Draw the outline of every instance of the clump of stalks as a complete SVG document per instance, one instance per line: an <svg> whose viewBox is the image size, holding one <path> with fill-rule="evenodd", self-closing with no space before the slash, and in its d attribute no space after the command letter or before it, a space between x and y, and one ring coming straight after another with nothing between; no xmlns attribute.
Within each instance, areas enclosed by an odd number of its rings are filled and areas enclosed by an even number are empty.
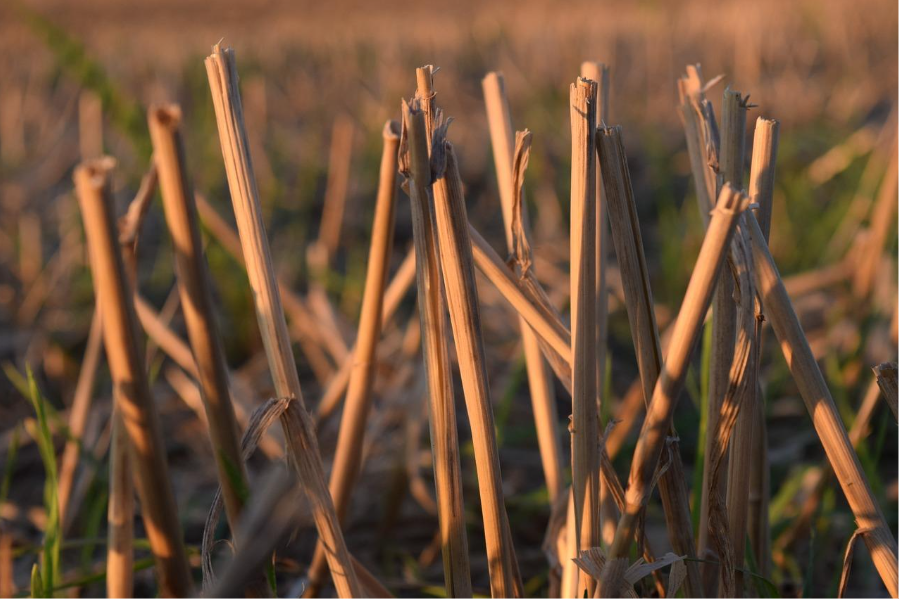
<svg viewBox="0 0 900 600"><path fill-rule="evenodd" d="M723 188L713 213L680 310L675 322L672 338L660 375L656 383L633 457L624 508L604 572L614 574L617 561L626 560L628 549L641 512L645 507L656 479L656 475L678 397L682 390L689 360L695 346L703 320L712 298L714 287L737 221L748 204L747 198L726 184ZM601 580L600 595L615 594L622 583L609 577Z"/></svg>
<svg viewBox="0 0 900 600"><path fill-rule="evenodd" d="M416 497L427 510L436 510L443 571L447 596L469 597L473 591L447 322L449 318L472 440L492 597L522 597L524 592L506 508L475 274L476 267L512 307L519 324L551 519L544 546L553 570L549 589L567 597L632 595L637 581L652 573L658 594L744 596L745 540L761 575L769 572L768 473L765 409L758 378L764 320L770 323L828 456L795 523L777 542L783 549L810 520L832 470L843 490L858 527L848 542L839 590L846 589L854 543L862 538L889 593L897 595L897 545L855 454L874 412L879 388L897 416L897 364L881 364L848 437L768 247L779 127L774 119L757 120L747 195L742 188L748 99L729 89L724 93L721 135L706 92L718 79L704 83L697 64L679 81L680 111L706 233L677 316L661 338L621 129L608 126L608 68L587 62L570 90L571 178L569 257L570 328L537 278L523 184L532 140L528 129L515 134L502 75L490 72L483 82L509 261L504 261L469 222L456 148L446 139L449 123L437 106L431 65L416 70L417 94L401 106L402 125L389 120L384 129L379 188L357 338L350 351L322 286L305 299L276 277L265 231L243 114L233 51L216 45L206 64L238 235L190 186L177 106L152 107L148 118L155 160L116 234L110 189L111 159L87 160L74 173L97 296L95 314L70 421L75 439L83 434L102 336L115 388L111 428L107 591L110 596L133 594L132 472L163 596L188 596L194 591L165 460L164 445L138 338L138 322L174 363L166 377L202 414L214 451L220 487L205 525L202 556L205 590L213 595L270 594L260 581L261 568L303 515L297 487L305 494L319 537L309 570L306 597L320 593L328 569L339 597L387 597L391 593L350 554L341 529L361 466L366 423L370 417L379 337L415 279L419 307L401 344L407 358L421 342L424 368L404 374L418 398L426 387L435 493L433 501L420 475ZM199 229L200 218L222 245L246 266L275 396L249 416L250 390L231 384L219 334ZM628 433L600 432L608 307L607 217L611 223L623 304L626 310L640 375L620 408L636 420L642 397L646 410L624 488L610 460ZM704 322L711 307L711 362L702 492L698 499L699 543L696 549L687 488L673 417ZM179 295L159 314L134 288L138 231L158 181L175 253ZM311 262L324 269L337 250L348 182L351 130L337 121L327 211ZM318 419L331 415L346 392L331 480L327 483L311 416L305 407L289 336L298 343L324 388ZM896 168L886 178L853 287L858 296L870 294L894 205L884 199L896 186ZM398 170L411 203L413 246L388 286ZM290 471L275 465L250 500L245 462L261 443L277 456L269 424L280 419ZM658 483L673 553L655 558L644 531L644 514ZM571 395L571 487L566 487L551 371ZM211 547L223 505L236 543L235 555L219 580L212 578ZM73 447L66 444L60 488L61 509L73 510ZM168 325L179 299L190 346ZM629 566L632 541L645 560ZM671 566L667 585L657 571ZM238 420L247 427L239 444Z"/></svg>
<svg viewBox="0 0 900 600"><path fill-rule="evenodd" d="M602 127L597 132L597 147L609 213L616 225L613 229L613 239L622 279L628 316L637 357L645 405L649 406L654 387L663 367L663 360L639 222L620 127ZM694 558L694 544L686 482L675 431L670 425L667 442L670 464L658 481L670 540L677 554ZM687 591L694 595L702 594L699 573L696 562L687 562Z"/></svg>
<svg viewBox="0 0 900 600"><path fill-rule="evenodd" d="M429 423L446 591L449 597L472 595L468 547L465 527L457 427L446 338L446 323L434 219L431 204L432 177L428 152L428 128L425 115L416 97L412 102L403 104L403 120L404 134L401 158L401 170L408 178L407 186L410 199L416 258L416 278L422 349L428 383Z"/></svg>

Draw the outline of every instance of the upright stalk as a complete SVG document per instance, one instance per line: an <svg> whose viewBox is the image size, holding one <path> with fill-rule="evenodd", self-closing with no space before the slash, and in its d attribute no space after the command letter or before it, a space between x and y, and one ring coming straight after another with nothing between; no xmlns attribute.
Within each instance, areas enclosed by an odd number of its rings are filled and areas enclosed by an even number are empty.
<svg viewBox="0 0 900 600"><path fill-rule="evenodd" d="M237 82L238 78L233 49L222 49L217 44L205 62L216 114L222 151L249 280L252 289L261 335L278 397L291 399L281 419L289 449L290 459L303 485L319 535L328 550L326 556L338 594L342 597L360 597L362 591L351 561L326 483L312 420L305 407L277 285L250 156Z"/></svg>
<svg viewBox="0 0 900 600"><path fill-rule="evenodd" d="M570 223L570 280L572 380L572 470L577 546L580 552L599 545L599 482L597 393L596 330L596 196L596 170L595 146L597 82L580 78L570 86L570 112L572 147ZM593 592L594 581L583 571L577 595L581 597L584 591Z"/></svg>
<svg viewBox="0 0 900 600"><path fill-rule="evenodd" d="M352 370L338 434L337 447L329 483L338 518L345 521L351 495L361 465L365 427L369 416L376 363L375 352L380 335L383 300L393 242L398 150L400 139L400 125L390 120L383 129L383 151L381 161L379 183L365 285ZM310 588L318 588L326 573L325 550L320 540L310 567Z"/></svg>

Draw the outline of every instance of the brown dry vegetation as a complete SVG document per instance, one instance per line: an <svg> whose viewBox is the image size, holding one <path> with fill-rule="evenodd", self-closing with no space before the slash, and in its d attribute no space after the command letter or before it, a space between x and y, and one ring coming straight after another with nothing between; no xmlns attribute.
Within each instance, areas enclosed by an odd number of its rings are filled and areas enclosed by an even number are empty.
<svg viewBox="0 0 900 600"><path fill-rule="evenodd" d="M353 595L570 596L587 594L800 596L897 595L897 6L890 1L710 2L465 2L436 6L398 2L129 2L33 0L0 5L0 360L0 595L204 594ZM224 55L203 60L220 37L236 51L237 88ZM663 560L652 568L625 570L640 557Z"/></svg>

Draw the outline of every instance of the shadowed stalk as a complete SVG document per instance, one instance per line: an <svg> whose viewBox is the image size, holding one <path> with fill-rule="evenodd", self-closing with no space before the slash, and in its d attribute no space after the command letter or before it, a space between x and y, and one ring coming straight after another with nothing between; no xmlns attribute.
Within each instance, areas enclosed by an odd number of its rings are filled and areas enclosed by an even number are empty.
<svg viewBox="0 0 900 600"><path fill-rule="evenodd" d="M133 596L133 567L134 561L133 550L134 534L133 529L134 511L134 491L132 478L128 462L128 436L118 405L118 399L114 398L114 405L111 424L112 429L109 458L109 471L110 485L108 511L108 540L106 570L106 589L108 598L127 598Z"/></svg>
<svg viewBox="0 0 900 600"><path fill-rule="evenodd" d="M563 461L555 407L555 397L549 371L543 358L537 336L520 316L519 325L521 333L531 400L543 469L551 507L564 490L562 470ZM499 190L508 251L512 254L514 250L513 233L513 214L516 203L520 208L523 217L518 220L522 235L528 240L531 234L521 190L516 190L514 168L516 157L515 149L520 146L515 141L503 76L499 73L489 73L482 81ZM527 154L518 160L527 164ZM521 185L524 172L518 178ZM530 262L531 255L523 258Z"/></svg>
<svg viewBox="0 0 900 600"><path fill-rule="evenodd" d="M192 188L187 169L181 130L181 110L176 106L151 107L149 114L149 127L159 174L160 189L167 225L172 239L182 311L196 369L208 425L208 429L229 524L233 533L247 496L247 474L241 457L237 425L229 391L228 370L217 325Z"/></svg>
<svg viewBox="0 0 900 600"><path fill-rule="evenodd" d="M355 574L326 482L312 420L306 409L293 356L263 221L260 202L251 163L239 92L237 86L237 71L233 51L216 45L206 61L207 72L213 99L226 171L249 280L252 289L260 330L276 392L279 397L291 399L281 419L289 450L290 462L296 470L308 501L319 536L328 550L326 555L336 589L340 597L360 597L362 590Z"/></svg>
<svg viewBox="0 0 900 600"><path fill-rule="evenodd" d="M428 128L425 114L414 99L413 106L403 103L403 121L407 155L401 155L401 172L407 174L416 257L416 278L422 349L428 387L429 421L438 514L446 590L448 597L469 597L472 593L467 540L465 526L457 428L449 361L446 343L447 334L434 220L430 204L431 184L432 180L428 154Z"/></svg>
<svg viewBox="0 0 900 600"><path fill-rule="evenodd" d="M161 595L177 597L192 595L193 588L167 466L159 421L144 371L143 356L137 340L138 330L132 299L115 230L109 179L113 162L110 158L84 163L75 171L75 183L84 222L96 295L102 307L103 330L106 352L115 389L130 442L130 461L140 499L144 523L156 561Z"/></svg>
<svg viewBox="0 0 900 600"><path fill-rule="evenodd" d="M759 343L758 335L749 335L749 362L743 376L754 379L740 388L744 397L739 400L740 408L728 448L728 462L727 477L722 478L726 484L726 507L733 565L725 565L725 558L721 557L720 573L724 568L734 572L735 594L744 596L743 575L744 557L752 464L752 442L758 410L757 382ZM720 182L729 184L736 189L742 189L746 139L747 100L737 91L725 89L722 107L722 134L720 152ZM735 334L743 319L739 312L756 311L755 298L747 297L750 292L735 285L726 265L716 294L728 292L729 298L716 297L720 302L714 310L721 310L723 332L732 326L729 317L733 319ZM730 367L735 355L735 340L731 340L731 349L716 345L726 341L716 335L714 313L711 377L718 383L730 384ZM746 271L752 267L743 263L742 254L731 251L732 265L735 270ZM732 359L727 366L719 360L725 353ZM736 308L734 298L737 294L741 297L740 306ZM725 375L714 369L728 368ZM742 228L737 235L746 236L746 231ZM709 527L709 523L701 523L701 527Z"/></svg>
<svg viewBox="0 0 900 600"><path fill-rule="evenodd" d="M896 598L898 591L897 544L867 481L821 372L816 362L758 224L755 219L746 218L752 242L754 274L762 301L766 319L771 325L781 346L785 359L813 421L814 426L859 527L869 532L863 537L878 572L891 595Z"/></svg>
<svg viewBox="0 0 900 600"><path fill-rule="evenodd" d="M649 499L676 404L683 387L689 361L697 340L712 297L715 284L729 246L736 222L747 204L747 199L726 184L714 210L679 312L673 327L673 333L664 364L654 390L632 460L625 507L609 555L611 559L625 559L640 514ZM601 595L615 594L620 586L620 581L605 579L601 582ZM615 561L611 560L607 564L611 569Z"/></svg>
<svg viewBox="0 0 900 600"><path fill-rule="evenodd" d="M335 456L329 483L338 518L344 523L350 503L351 495L361 465L365 427L369 417L376 363L375 352L380 334L384 292L393 244L394 217L397 171L397 160L400 137L400 125L390 120L383 129L383 150L380 169L380 176L364 292L356 344L353 355L353 365L340 425ZM319 542L309 572L309 590L318 589L326 573L327 565L324 559L324 546Z"/></svg>
<svg viewBox="0 0 900 600"><path fill-rule="evenodd" d="M610 217L613 223L613 239L622 279L629 322L638 363L645 406L649 406L650 399L663 365L662 353L639 222L620 127L603 127L597 131L598 154ZM677 442L677 433L670 426L668 445L672 463L660 479L659 484L670 542L678 555L693 558L695 550L687 487ZM687 573L686 588L690 595L697 596L703 595L697 562L688 561L686 565Z"/></svg>

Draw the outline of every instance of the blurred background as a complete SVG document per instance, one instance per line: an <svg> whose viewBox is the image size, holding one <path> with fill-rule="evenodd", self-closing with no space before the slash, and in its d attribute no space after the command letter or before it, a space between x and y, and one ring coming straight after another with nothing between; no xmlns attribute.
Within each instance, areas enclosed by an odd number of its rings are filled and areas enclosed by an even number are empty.
<svg viewBox="0 0 900 600"><path fill-rule="evenodd" d="M525 190L534 222L538 275L567 315L569 152L568 88L584 59L607 63L611 70L610 124L622 125L661 328L679 307L703 234L679 115L676 81L688 64L701 63L704 77L725 76L708 94L718 114L725 85L750 95L747 160L757 115L781 121L771 247L842 415L850 427L872 382L871 366L897 359L897 3L889 0L566 2L456 0L452 3L235 1L38 0L0 3L0 359L8 376L0 376L0 502L0 563L12 564L12 592L24 591L42 537L44 472L33 437L34 411L15 383L29 365L55 420L61 450L95 305L71 174L80 160L106 153L116 158L115 193L120 215L135 195L151 160L145 110L154 102L177 102L183 109L188 159L195 187L230 225L233 219L203 59L220 38L236 50L251 149L276 266L284 280L352 344L363 288L384 121L399 118L400 99L415 92L414 67L435 64L438 102L454 120L449 133L460 158L470 220L500 251L504 236L480 80L488 71L503 71L515 128L535 133ZM349 547L397 594L421 595L441 592L440 548L436 545L428 435L422 396L409 388L422 359L407 352L416 296L411 291L383 336L364 466L347 529ZM773 335L767 334L762 370L769 428L773 565L770 590L786 596L835 595L846 541L856 526L834 481L815 492L811 484L825 457ZM507 504L528 594L546 594L547 568L541 545L549 514L517 329L506 304L484 279L479 280ZM196 549L216 484L212 458L188 375L151 340L147 362L163 421L176 495L188 546ZM63 558L67 594L97 595L104 588L92 579L103 568L110 382L101 359L69 504ZM209 236L207 252L229 364L252 407L272 393L245 274L219 240ZM144 221L138 258L138 289L157 315L182 337L170 243L158 201ZM897 426L881 403L859 448L859 458L897 536ZM638 374L629 329L612 277L606 416L610 417ZM699 489L703 385L698 359L675 419L692 488ZM287 542L276 569L287 595L305 571L315 538L308 521ZM344 203L338 247L322 270L309 263L329 195ZM317 364L299 348L296 353L308 406L315 411L335 363L329 355ZM849 590L856 595L884 594L866 551L858 550ZM487 590L480 514L470 501L470 534L476 590ZM412 242L408 198L398 194L394 271ZM459 413L467 500L477 498L468 425L461 402ZM321 418L319 432L326 468L333 452L338 417ZM812 493L822 494L811 524L793 531L791 525ZM624 478L637 432L631 431L614 463ZM666 545L659 503L650 507L648 530ZM853 275L863 260L877 260L876 276L864 282ZM558 388L560 436L565 430L568 396ZM137 592L151 593L152 569L137 574Z"/></svg>

